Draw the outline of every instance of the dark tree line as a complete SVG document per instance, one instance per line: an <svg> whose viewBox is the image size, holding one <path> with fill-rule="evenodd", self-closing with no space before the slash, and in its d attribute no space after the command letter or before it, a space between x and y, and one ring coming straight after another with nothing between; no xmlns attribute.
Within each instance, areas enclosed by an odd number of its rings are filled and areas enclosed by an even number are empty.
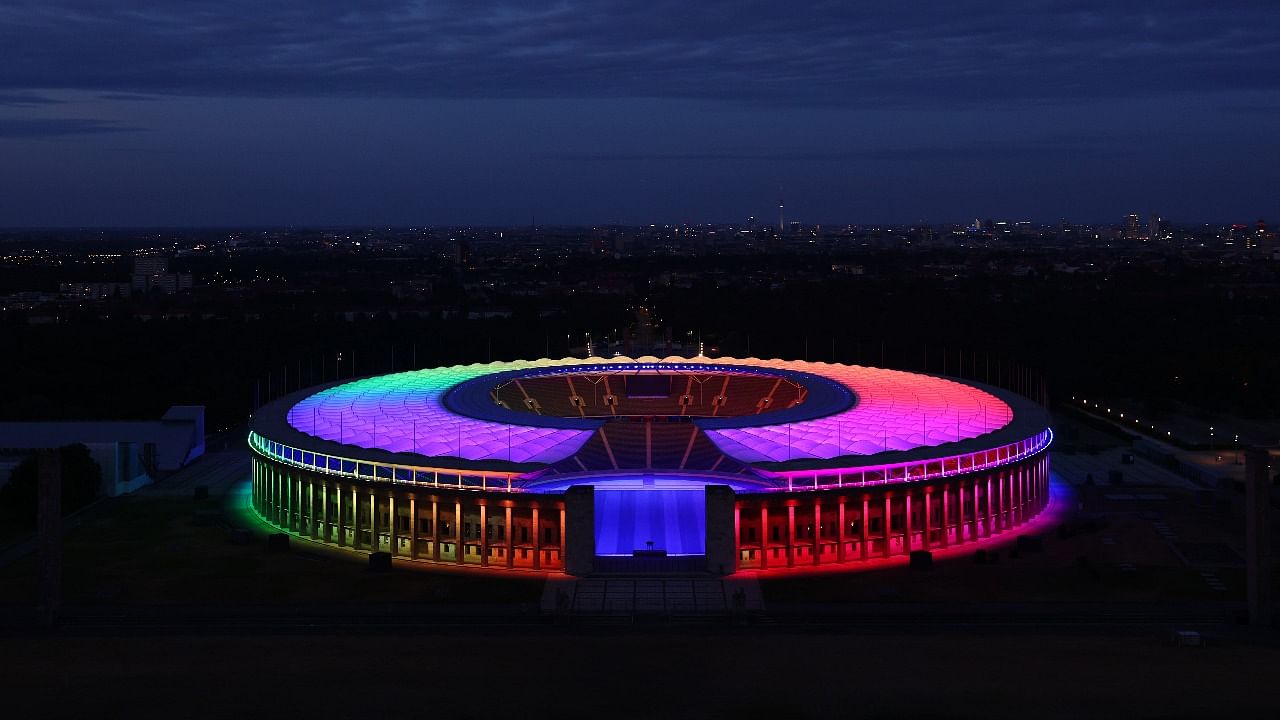
<svg viewBox="0 0 1280 720"><path fill-rule="evenodd" d="M84 444L74 444L60 448L62 478L61 489L61 502L63 514L71 513L84 507L97 498L102 482L102 470ZM39 463L34 453L12 469L8 482L0 487L0 507L11 521L26 527L34 528L36 521L39 475Z"/></svg>

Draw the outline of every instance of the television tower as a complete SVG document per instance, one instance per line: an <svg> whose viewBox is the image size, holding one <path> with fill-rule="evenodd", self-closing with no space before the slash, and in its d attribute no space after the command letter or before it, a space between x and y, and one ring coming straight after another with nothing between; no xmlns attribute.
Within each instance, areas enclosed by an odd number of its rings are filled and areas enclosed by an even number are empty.
<svg viewBox="0 0 1280 720"><path fill-rule="evenodd" d="M782 188L780 185L779 190L779 202L778 206L779 210L779 219L778 228L779 234L783 234L785 229L784 220L784 204L782 194Z"/></svg>

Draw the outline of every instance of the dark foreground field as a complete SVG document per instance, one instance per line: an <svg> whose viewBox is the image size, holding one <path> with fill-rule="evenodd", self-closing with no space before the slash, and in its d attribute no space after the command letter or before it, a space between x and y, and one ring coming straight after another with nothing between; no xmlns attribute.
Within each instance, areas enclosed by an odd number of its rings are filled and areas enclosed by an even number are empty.
<svg viewBox="0 0 1280 720"><path fill-rule="evenodd" d="M5 701L8 717L219 717L670 718L674 717L759 718L1068 718L1275 717L1277 698L1273 681L1280 657L1274 649L1234 644L1179 649L1152 636L1085 637L951 633L926 635L716 631L710 632L579 629L429 634L286 635L246 633L232 636L92 634L19 637L5 640Z"/></svg>

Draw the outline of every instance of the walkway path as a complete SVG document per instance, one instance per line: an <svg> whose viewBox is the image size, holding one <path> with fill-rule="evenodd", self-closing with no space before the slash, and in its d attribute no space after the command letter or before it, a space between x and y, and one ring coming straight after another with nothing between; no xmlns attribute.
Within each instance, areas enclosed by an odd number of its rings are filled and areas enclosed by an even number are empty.
<svg viewBox="0 0 1280 720"><path fill-rule="evenodd" d="M576 614L623 614L723 615L735 609L735 595L741 592L743 610L753 612L763 611L762 595L753 573L742 573L731 578L675 577L620 577L576 578L565 576L548 578L540 607L545 612L570 612Z"/></svg>

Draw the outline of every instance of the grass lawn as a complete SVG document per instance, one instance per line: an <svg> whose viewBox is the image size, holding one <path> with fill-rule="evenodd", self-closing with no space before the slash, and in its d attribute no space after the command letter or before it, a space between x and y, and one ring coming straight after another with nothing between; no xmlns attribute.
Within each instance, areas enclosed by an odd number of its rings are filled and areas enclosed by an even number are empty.
<svg viewBox="0 0 1280 720"><path fill-rule="evenodd" d="M514 579L485 577L474 573L428 572L426 568L399 567L390 574L368 574L364 557L328 551L295 539L289 552L269 553L260 532L250 544L234 544L221 524L197 525L194 515L201 504L190 499L146 494L109 501L111 506L68 533L64 548L64 600L71 604L141 604L300 603L311 604L400 602L417 603L536 603L543 585L541 576ZM0 570L0 602L31 602L35 593L36 559L33 554ZM231 509L223 513L232 523L245 524L247 518ZM224 499L214 498L202 502L206 510L219 511Z"/></svg>

